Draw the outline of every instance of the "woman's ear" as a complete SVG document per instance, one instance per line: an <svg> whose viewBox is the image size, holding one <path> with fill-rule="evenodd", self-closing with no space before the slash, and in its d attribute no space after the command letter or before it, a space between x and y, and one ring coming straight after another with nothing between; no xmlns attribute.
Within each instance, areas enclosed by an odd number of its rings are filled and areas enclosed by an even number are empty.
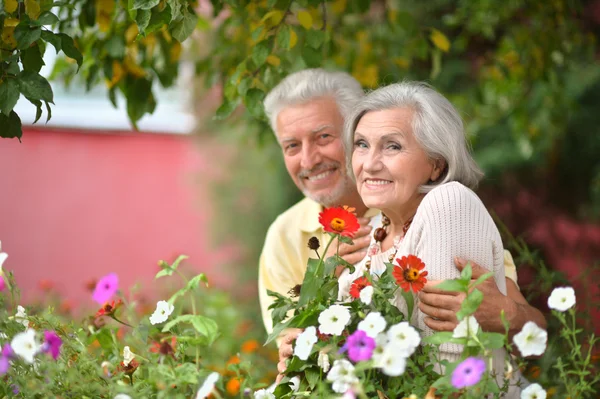
<svg viewBox="0 0 600 399"><path fill-rule="evenodd" d="M432 172L430 177L430 181L433 182L437 181L446 168L446 163L444 159L436 159L434 160L433 161L433 167Z"/></svg>

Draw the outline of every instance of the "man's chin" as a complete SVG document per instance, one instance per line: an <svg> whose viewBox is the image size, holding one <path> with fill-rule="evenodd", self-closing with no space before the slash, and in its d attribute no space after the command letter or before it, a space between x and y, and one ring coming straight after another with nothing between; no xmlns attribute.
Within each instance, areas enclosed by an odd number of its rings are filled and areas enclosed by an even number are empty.
<svg viewBox="0 0 600 399"><path fill-rule="evenodd" d="M338 187L338 188L324 192L315 191L303 190L303 194L307 197L320 204L326 207L329 207L343 205L339 203L343 196L343 187Z"/></svg>

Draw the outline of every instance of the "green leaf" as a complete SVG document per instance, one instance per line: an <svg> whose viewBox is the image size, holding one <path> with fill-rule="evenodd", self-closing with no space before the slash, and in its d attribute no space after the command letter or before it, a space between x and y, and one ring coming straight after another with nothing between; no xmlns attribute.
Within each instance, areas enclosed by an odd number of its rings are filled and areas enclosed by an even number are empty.
<svg viewBox="0 0 600 399"><path fill-rule="evenodd" d="M316 298L320 287L322 282L322 277L320 272L321 266L321 260L311 258L308 260L308 264L302 285L300 296L298 302L299 307L306 305L310 300Z"/></svg>
<svg viewBox="0 0 600 399"><path fill-rule="evenodd" d="M407 304L408 313L407 316L407 320L412 320L412 316L414 308L414 298L413 294L409 291L409 292L404 291L402 288L399 288L400 292L402 296L405 300Z"/></svg>
<svg viewBox="0 0 600 399"><path fill-rule="evenodd" d="M182 10L184 6L179 0L167 0L167 4L170 6L171 10L171 21L176 20L182 15Z"/></svg>
<svg viewBox="0 0 600 399"><path fill-rule="evenodd" d="M105 47L109 56L113 58L120 59L125 56L125 45L124 38L116 35L112 35L106 42Z"/></svg>
<svg viewBox="0 0 600 399"><path fill-rule="evenodd" d="M190 280L187 284L186 288L189 290L193 290L197 288L202 281L205 285L207 287L209 286L207 277L204 273L200 273L191 279Z"/></svg>
<svg viewBox="0 0 600 399"><path fill-rule="evenodd" d="M130 18L135 21L136 20L137 12L138 11L133 8L134 2L134 0L128 0L127 5L127 11Z"/></svg>
<svg viewBox="0 0 600 399"><path fill-rule="evenodd" d="M60 36L57 35L50 31L44 30L42 30L41 36L42 40L43 40L53 45L57 54L62 48L62 42Z"/></svg>
<svg viewBox="0 0 600 399"><path fill-rule="evenodd" d="M176 325L180 323L189 323L195 328L197 332L203 335L208 338L209 342L212 343L218 334L218 328L217 323L213 320L207 317L200 315L188 315L181 315L172 320L165 324L162 330L163 333L169 331Z"/></svg>
<svg viewBox="0 0 600 399"><path fill-rule="evenodd" d="M290 49L290 38L291 36L290 27L286 25L284 25L280 30L277 35L277 44L280 48L288 50Z"/></svg>
<svg viewBox="0 0 600 399"><path fill-rule="evenodd" d="M16 138L20 139L22 136L22 126L21 121L18 115L12 110L9 116L7 116L0 112L0 137L7 138Z"/></svg>
<svg viewBox="0 0 600 399"><path fill-rule="evenodd" d="M149 10L138 10L136 17L136 22L138 26L139 31L141 34L145 34L145 30L149 23L151 18L151 11Z"/></svg>
<svg viewBox="0 0 600 399"><path fill-rule="evenodd" d="M325 32L320 30L316 30L310 29L312 30L307 31L305 38L307 44L311 47L315 49L317 49L321 47L325 40Z"/></svg>
<svg viewBox="0 0 600 399"><path fill-rule="evenodd" d="M194 13L190 12L189 10L185 9L182 19L174 24L171 32L173 37L180 42L182 42L190 36L194 30L197 24L198 20L198 16Z"/></svg>
<svg viewBox="0 0 600 399"><path fill-rule="evenodd" d="M145 34L148 34L158 30L169 24L171 20L170 8L166 7L162 12L157 9L154 9L147 27L146 26Z"/></svg>
<svg viewBox="0 0 600 399"><path fill-rule="evenodd" d="M499 349L503 347L505 340L505 335L498 333L488 332L481 334L480 340L482 345L487 349Z"/></svg>
<svg viewBox="0 0 600 399"><path fill-rule="evenodd" d="M51 108L48 102L44 102L46 107L47 113L47 118L46 123L48 123L52 116Z"/></svg>
<svg viewBox="0 0 600 399"><path fill-rule="evenodd" d="M128 79L126 88L127 112L133 126L137 131L137 122L147 113L152 113L156 105L156 101L152 92L152 84L151 80L143 78L132 79Z"/></svg>
<svg viewBox="0 0 600 399"><path fill-rule="evenodd" d="M257 44L254 48L252 52L252 59L256 67L259 68L263 66L267 58L270 53L270 49L266 41L264 41Z"/></svg>
<svg viewBox="0 0 600 399"><path fill-rule="evenodd" d="M101 328L103 329L98 330L95 336L99 343L102 349L107 353L112 353L115 346L115 341L110 329L106 328Z"/></svg>
<svg viewBox="0 0 600 399"><path fill-rule="evenodd" d="M444 343L449 342L452 340L453 332L449 332L445 331L446 332L437 332L430 336L426 337L423 338L423 342L428 344L435 345L439 345Z"/></svg>
<svg viewBox="0 0 600 399"><path fill-rule="evenodd" d="M16 80L12 78L5 78L0 84L0 110L6 117L10 116L11 112L16 104L20 96L19 86Z"/></svg>
<svg viewBox="0 0 600 399"><path fill-rule="evenodd" d="M261 118L263 115L263 105L262 103L266 93L259 89L253 88L247 91L245 98L245 103L247 108L251 115L257 118Z"/></svg>
<svg viewBox="0 0 600 399"><path fill-rule="evenodd" d="M36 100L26 97L29 102L36 106L36 114L34 122L33 121L34 124L38 122L38 121L41 117L42 113L42 103L40 100Z"/></svg>
<svg viewBox="0 0 600 399"><path fill-rule="evenodd" d="M77 48L72 38L64 33L57 34L61 40L61 48L65 55L73 59L77 62L78 66L78 71L81 66L83 61L83 57L81 53Z"/></svg>
<svg viewBox="0 0 600 399"><path fill-rule="evenodd" d="M305 376L309 385L310 388L313 389L319 381L320 377L320 370L316 368L312 367L313 368L308 368L304 370Z"/></svg>
<svg viewBox="0 0 600 399"><path fill-rule="evenodd" d="M302 50L302 58L305 62L308 67L313 68L319 67L322 63L322 53L310 47L305 46Z"/></svg>
<svg viewBox="0 0 600 399"><path fill-rule="evenodd" d="M446 280L433 287L443 290L447 291L460 292L467 292L468 290L468 282L461 280Z"/></svg>
<svg viewBox="0 0 600 399"><path fill-rule="evenodd" d="M470 282L472 275L472 268L470 263L468 263L463 269L461 273L460 279L466 281Z"/></svg>
<svg viewBox="0 0 600 399"><path fill-rule="evenodd" d="M224 100L220 107L216 111L214 119L218 120L222 120L226 118L238 107L240 98L235 99L237 100L231 101L224 99Z"/></svg>
<svg viewBox="0 0 600 399"><path fill-rule="evenodd" d="M37 25L53 25L59 22L59 18L56 15L49 11L45 11L47 12L42 13L37 20L31 22L36 24Z"/></svg>
<svg viewBox="0 0 600 399"><path fill-rule="evenodd" d="M26 49L21 51L21 61L24 70L34 71L36 73L40 71L43 65L45 65L42 55L38 44L30 46Z"/></svg>
<svg viewBox="0 0 600 399"><path fill-rule="evenodd" d="M25 23L21 22L14 30L14 36L17 42L17 49L24 49L28 47L33 43L40 39L42 31L40 27L36 27L32 28Z"/></svg>
<svg viewBox="0 0 600 399"><path fill-rule="evenodd" d="M133 2L133 6L132 8L137 10L141 9L142 10L149 10L156 6L160 3L160 0L134 0Z"/></svg>
<svg viewBox="0 0 600 399"><path fill-rule="evenodd" d="M274 339L278 338L282 331L286 329L299 316L294 316L296 317L292 317L285 322L277 324L273 326L273 331L268 336L266 341L264 345L266 345L273 341Z"/></svg>
<svg viewBox="0 0 600 399"><path fill-rule="evenodd" d="M475 313L475 312L481 303L483 299L483 293L476 289L469 293L466 298L461 305L461 309L457 313L457 319L460 321L465 317Z"/></svg>
<svg viewBox="0 0 600 399"><path fill-rule="evenodd" d="M41 100L53 103L53 94L52 89L47 80L36 72L32 71L24 70L17 75L20 93L27 97L34 100Z"/></svg>
<svg viewBox="0 0 600 399"><path fill-rule="evenodd" d="M493 272L488 272L478 278L475 282L470 285L470 288L475 288L489 278L490 278L495 275L494 274Z"/></svg>

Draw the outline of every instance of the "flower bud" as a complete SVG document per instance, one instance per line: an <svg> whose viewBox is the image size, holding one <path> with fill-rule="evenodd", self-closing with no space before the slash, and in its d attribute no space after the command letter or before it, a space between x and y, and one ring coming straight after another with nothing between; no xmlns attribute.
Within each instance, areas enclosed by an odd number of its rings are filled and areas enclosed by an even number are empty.
<svg viewBox="0 0 600 399"><path fill-rule="evenodd" d="M315 250L319 249L320 245L318 238L313 236L313 237L310 238L308 242L308 246L311 250Z"/></svg>

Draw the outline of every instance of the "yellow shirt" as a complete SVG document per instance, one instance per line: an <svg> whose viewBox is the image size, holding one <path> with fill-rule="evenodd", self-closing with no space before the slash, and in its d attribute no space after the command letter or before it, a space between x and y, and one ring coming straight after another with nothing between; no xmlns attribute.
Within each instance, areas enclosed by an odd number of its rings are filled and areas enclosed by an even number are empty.
<svg viewBox="0 0 600 399"><path fill-rule="evenodd" d="M295 285L302 284L309 257L316 257L314 251L308 248L308 240L314 236L320 240L322 250L330 237L325 234L318 220L318 215L322 210L322 206L309 198L305 198L279 216L272 224L268 230L259 263L259 297L262 316L265 327L269 334L273 329L271 316L271 312L268 308L273 302L273 298L266 293L270 290L286 296ZM516 268L509 252L505 250L505 276L517 282ZM365 216L372 217L378 214L378 210L369 210Z"/></svg>

